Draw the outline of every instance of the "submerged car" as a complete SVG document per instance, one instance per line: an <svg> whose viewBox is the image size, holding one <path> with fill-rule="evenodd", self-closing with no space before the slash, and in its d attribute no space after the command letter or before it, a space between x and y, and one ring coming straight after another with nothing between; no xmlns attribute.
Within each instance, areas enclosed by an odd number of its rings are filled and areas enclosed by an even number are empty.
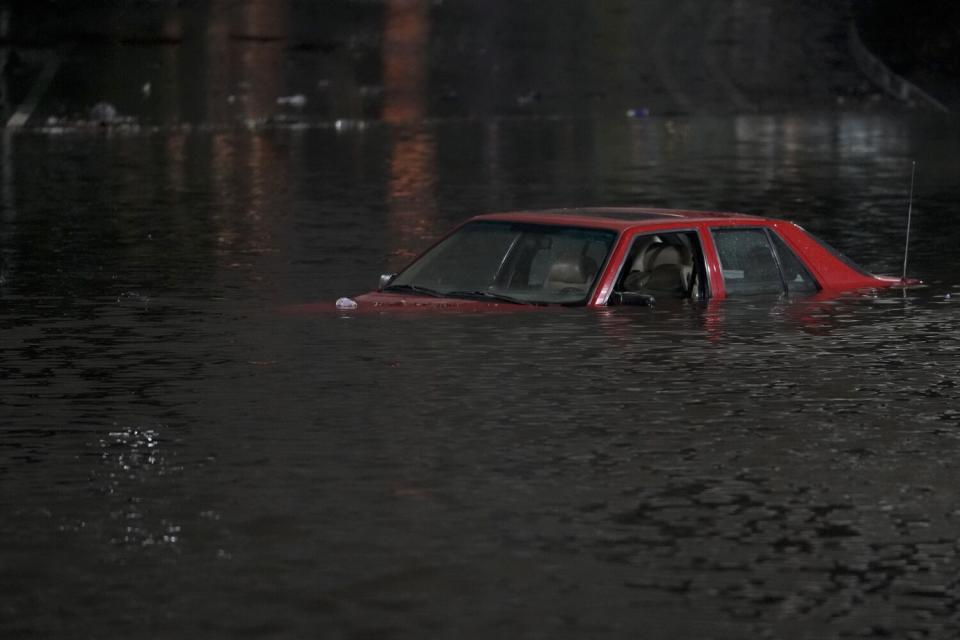
<svg viewBox="0 0 960 640"><path fill-rule="evenodd" d="M869 274L849 259L794 224L783 220L735 213L643 208L581 208L489 214L470 218L423 253L399 273L381 276L379 290L337 302L343 308L398 305L451 306L502 304L554 305L598 307L617 305L650 305L665 299L709 300L740 296L810 294L882 288L919 282Z"/></svg>

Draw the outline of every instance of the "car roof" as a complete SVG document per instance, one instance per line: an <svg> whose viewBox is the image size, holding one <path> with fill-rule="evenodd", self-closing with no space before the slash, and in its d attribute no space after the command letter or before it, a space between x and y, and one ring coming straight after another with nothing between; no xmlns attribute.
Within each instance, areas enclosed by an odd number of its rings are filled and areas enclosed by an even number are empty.
<svg viewBox="0 0 960 640"><path fill-rule="evenodd" d="M642 207L578 207L537 210L529 210L487 214L476 216L471 220L493 220L557 225L561 224L622 230L640 225L670 222L689 222L702 221L719 222L725 220L760 220L760 217L741 213Z"/></svg>

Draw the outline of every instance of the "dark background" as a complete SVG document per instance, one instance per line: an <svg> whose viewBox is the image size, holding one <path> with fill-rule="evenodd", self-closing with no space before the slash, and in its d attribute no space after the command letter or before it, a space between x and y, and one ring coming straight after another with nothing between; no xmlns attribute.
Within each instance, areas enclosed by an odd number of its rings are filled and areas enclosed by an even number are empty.
<svg viewBox="0 0 960 640"><path fill-rule="evenodd" d="M41 126L46 119L101 120L104 113L89 111L96 103L110 103L114 117L131 118L139 124L224 123L355 118L397 117L397 109L384 111L385 99L402 97L424 117L530 114L693 113L768 112L859 104L879 88L862 77L848 45L852 26L873 56L941 101L956 105L958 14L953 4L924 1L907 6L890 0L862 0L855 2L770 3L562 2L372 2L281 0L270 2L122 0L89 3L48 0L8 2L3 4L7 110L20 105L46 61L55 55L62 63L50 93L44 96L30 124ZM303 106L278 109L279 94L305 97Z"/></svg>

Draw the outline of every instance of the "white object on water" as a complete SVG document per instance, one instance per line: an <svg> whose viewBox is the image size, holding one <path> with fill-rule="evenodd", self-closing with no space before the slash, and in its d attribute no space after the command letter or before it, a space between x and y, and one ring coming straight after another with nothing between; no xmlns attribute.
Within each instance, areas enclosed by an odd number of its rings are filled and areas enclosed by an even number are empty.
<svg viewBox="0 0 960 640"><path fill-rule="evenodd" d="M358 306L357 302L349 298L345 297L340 297L336 302L336 308L343 310L349 310L356 309Z"/></svg>

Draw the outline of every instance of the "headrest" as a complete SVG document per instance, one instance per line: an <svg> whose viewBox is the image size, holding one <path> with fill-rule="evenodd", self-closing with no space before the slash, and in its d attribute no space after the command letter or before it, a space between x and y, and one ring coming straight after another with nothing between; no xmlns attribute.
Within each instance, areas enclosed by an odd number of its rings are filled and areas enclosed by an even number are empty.
<svg viewBox="0 0 960 640"><path fill-rule="evenodd" d="M589 282L596 272L597 268L596 262L587 256L576 254L566 254L561 256L553 263L547 277L547 282L554 284L583 285Z"/></svg>
<svg viewBox="0 0 960 640"><path fill-rule="evenodd" d="M637 271L644 272L650 270L648 264L651 256L665 245L659 238L655 236L646 240L646 245L638 251L630 267L630 272Z"/></svg>
<svg viewBox="0 0 960 640"><path fill-rule="evenodd" d="M665 243L659 240L655 240L638 253L631 266L630 271L636 271L647 272L651 271L656 267L664 264L685 265L689 263L689 253L686 248Z"/></svg>
<svg viewBox="0 0 960 640"><path fill-rule="evenodd" d="M663 265L681 265L685 262L682 252L678 247L671 245L661 245L655 252L651 254L647 266L647 270L651 271L657 267Z"/></svg>

